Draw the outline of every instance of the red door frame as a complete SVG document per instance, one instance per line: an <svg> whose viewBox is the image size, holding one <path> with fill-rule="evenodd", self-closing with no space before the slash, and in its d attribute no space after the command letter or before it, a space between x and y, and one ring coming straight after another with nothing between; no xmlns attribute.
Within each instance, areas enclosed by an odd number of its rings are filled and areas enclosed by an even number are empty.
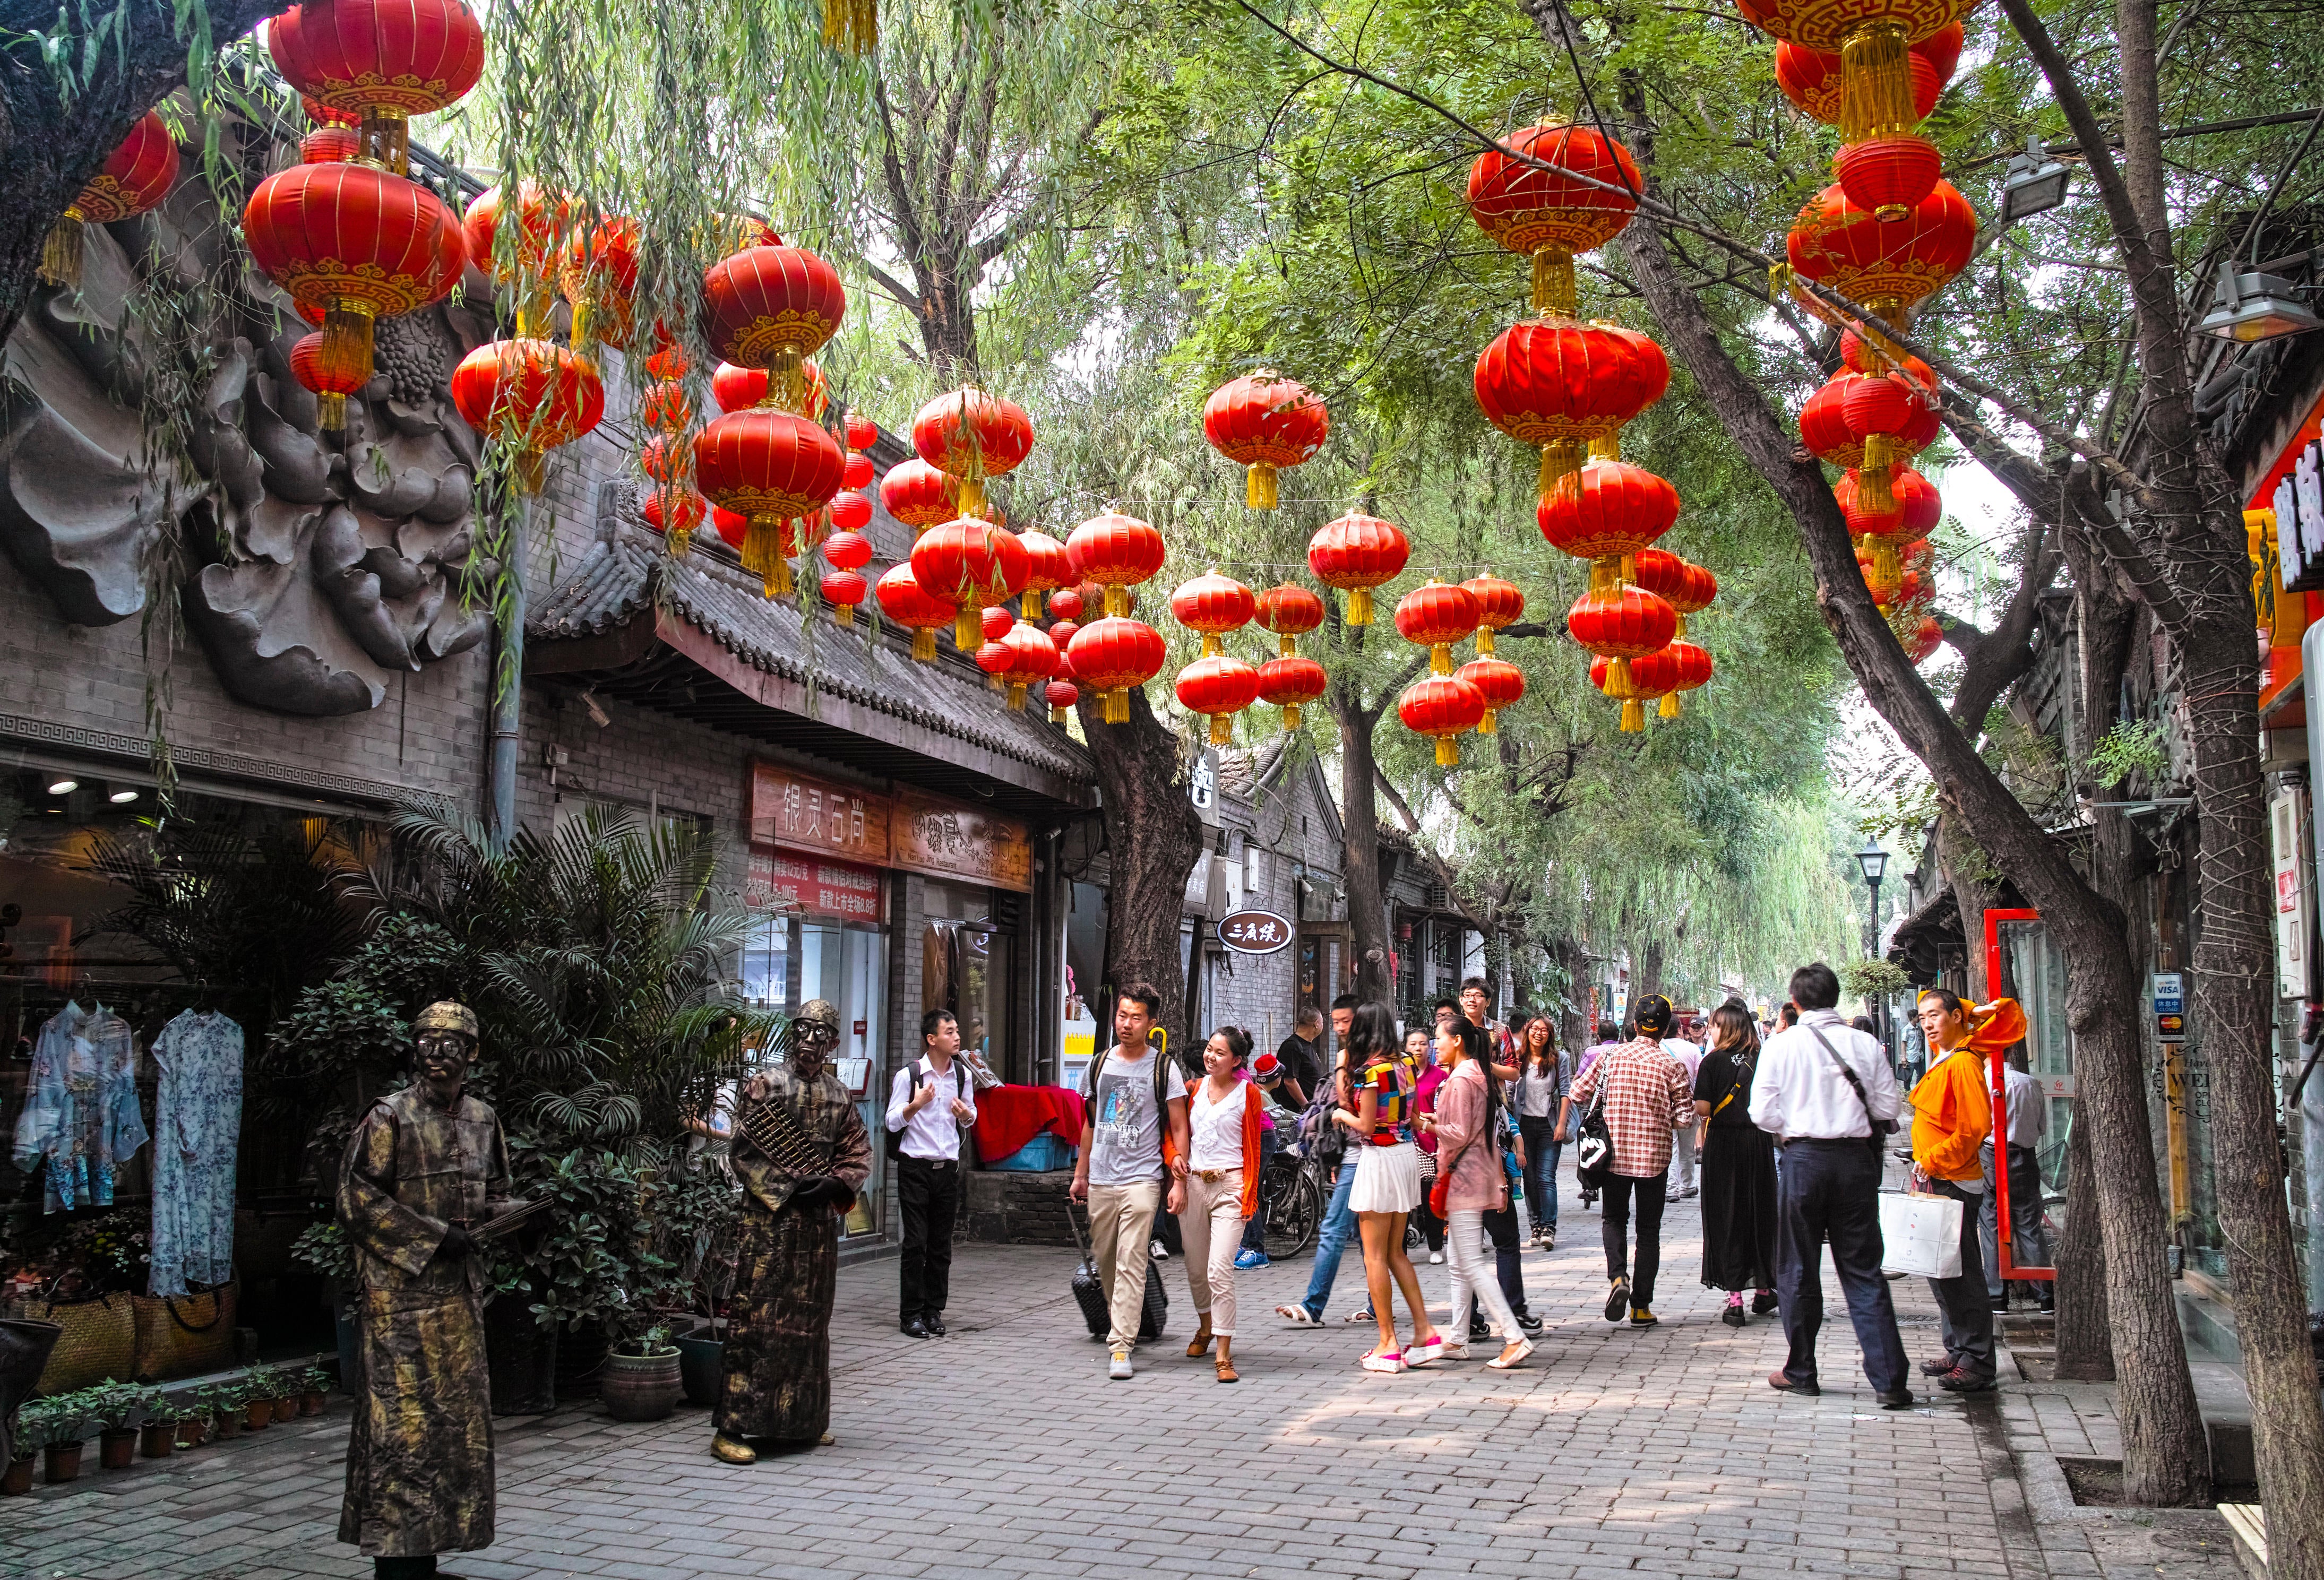
<svg viewBox="0 0 2324 1580"><path fill-rule="evenodd" d="M2005 1289L2011 1280L2055 1281L2055 1266L2018 1268L2015 1263L2007 1161L2006 1125L2007 1112L2004 1050L1995 1049L1990 1055L1992 1141L1996 1161L1995 1180L1999 1268ZM2040 912L2028 908L1986 910L1984 917L1987 991L1995 997L2004 978L1999 937L2000 923L2041 920Z"/></svg>

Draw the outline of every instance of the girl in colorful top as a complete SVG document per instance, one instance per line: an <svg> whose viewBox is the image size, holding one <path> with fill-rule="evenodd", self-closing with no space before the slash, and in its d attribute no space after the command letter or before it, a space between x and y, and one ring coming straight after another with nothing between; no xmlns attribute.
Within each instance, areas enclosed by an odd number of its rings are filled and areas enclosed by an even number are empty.
<svg viewBox="0 0 2324 1580"><path fill-rule="evenodd" d="M1392 1373L1434 1360L1443 1353L1443 1342L1431 1325L1418 1278L1403 1248L1408 1215L1421 1203L1418 1150L1412 1141L1411 1106L1416 1076L1401 1052L1393 1013L1386 1004L1370 1003L1356 1009L1343 1054L1344 1087L1354 1105L1337 1109L1333 1120L1351 1134L1356 1174L1349 1203L1358 1220L1372 1310L1379 1325L1379 1341L1360 1363L1366 1370ZM1413 1343L1400 1347L1393 1317L1393 1294L1401 1290L1413 1323Z"/></svg>
<svg viewBox="0 0 2324 1580"><path fill-rule="evenodd" d="M1230 1355L1236 1321L1235 1257L1245 1223L1254 1211L1260 1166L1260 1124L1266 1098L1259 1087L1245 1078L1253 1042L1245 1030L1227 1025L1213 1033L1204 1049L1204 1079L1188 1083L1189 1153L1185 1205L1179 1217L1189 1286L1200 1324L1185 1352L1190 1359L1202 1357L1216 1339L1216 1378L1224 1384L1239 1381Z"/></svg>

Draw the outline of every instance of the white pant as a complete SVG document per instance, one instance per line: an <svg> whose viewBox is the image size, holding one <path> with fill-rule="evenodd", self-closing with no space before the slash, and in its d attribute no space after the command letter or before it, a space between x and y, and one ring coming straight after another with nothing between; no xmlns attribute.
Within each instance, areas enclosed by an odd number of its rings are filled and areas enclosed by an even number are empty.
<svg viewBox="0 0 2324 1580"><path fill-rule="evenodd" d="M1210 1317L1213 1336L1232 1338L1237 1317L1233 1261L1239 1250L1245 1220L1240 1209L1244 1174L1239 1168L1224 1171L1217 1180L1206 1180L1198 1173L1188 1175L1185 1208L1178 1215L1184 1246L1185 1270L1196 1314Z"/></svg>
<svg viewBox="0 0 2324 1580"><path fill-rule="evenodd" d="M1670 1188L1674 1193L1696 1188L1696 1156L1694 1144L1695 1130L1692 1125L1674 1130L1672 1162L1667 1171Z"/></svg>
<svg viewBox="0 0 2324 1580"><path fill-rule="evenodd" d="M1521 1333L1499 1281L1494 1254L1483 1247L1482 1209L1455 1209L1449 1213L1445 1246L1451 1272L1452 1317L1445 1332L1453 1342L1466 1341L1473 1306L1481 1300L1489 1324L1505 1343L1516 1342Z"/></svg>

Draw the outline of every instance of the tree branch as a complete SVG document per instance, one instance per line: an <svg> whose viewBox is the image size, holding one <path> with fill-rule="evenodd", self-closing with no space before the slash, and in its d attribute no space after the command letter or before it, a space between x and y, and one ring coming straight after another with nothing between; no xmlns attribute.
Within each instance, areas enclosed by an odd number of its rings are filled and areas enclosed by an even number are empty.
<svg viewBox="0 0 2324 1580"><path fill-rule="evenodd" d="M1460 893L1452 870L1425 837L1409 804L1376 764L1374 773L1376 785L1388 798L1416 850L1434 871L1458 913L1480 933L1489 935L1494 927L1471 907Z"/></svg>

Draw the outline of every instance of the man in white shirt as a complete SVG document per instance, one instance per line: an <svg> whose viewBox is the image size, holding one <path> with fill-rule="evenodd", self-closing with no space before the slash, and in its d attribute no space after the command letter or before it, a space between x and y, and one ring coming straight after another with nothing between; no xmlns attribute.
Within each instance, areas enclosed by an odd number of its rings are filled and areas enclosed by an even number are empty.
<svg viewBox="0 0 2324 1580"><path fill-rule="evenodd" d="M1666 1187L1671 1199L1692 1199L1699 1194L1696 1177L1697 1157L1695 1125L1691 1123L1674 1130L1672 1160L1666 1177ZM1664 1038L1661 1048L1685 1066L1690 1090L1699 1070L1703 1051L1698 1043L1684 1035ZM1694 1024L1691 1018L1681 1023L1682 1028L1692 1029Z"/></svg>
<svg viewBox="0 0 2324 1580"><path fill-rule="evenodd" d="M1183 1211L1188 1154L1188 1098L1175 1065L1167 1068L1148 1038L1159 1014L1159 995L1148 985L1134 983L1121 989L1113 1019L1118 1041L1092 1068L1085 1094L1089 1105L1070 1196L1087 1204L1094 1255L1111 1313L1109 1377L1125 1381L1132 1375L1130 1355L1139 1334L1149 1263L1148 1243L1157 1210Z"/></svg>
<svg viewBox="0 0 2324 1580"><path fill-rule="evenodd" d="M2022 1045L2008 1054L2004 1071L2007 1115L2006 1143L2013 1263L2020 1267L2051 1266L2052 1254L2043 1222L2043 1200L2037 1151L2048 1125L2048 1103L2039 1082L2023 1068L2026 1055ZM1989 1139L1981 1150L1986 1188L1979 1206L1982 1253L1991 1306L1997 1313L2007 1310L2007 1295L2000 1274L1997 1201L1993 1146ZM2019 1284L2033 1284L2043 1311L2054 1310L2054 1282L2025 1279Z"/></svg>
<svg viewBox="0 0 2324 1580"><path fill-rule="evenodd" d="M1840 988L1832 969L1820 961L1794 973L1789 994L1800 1011L1799 1023L1770 1038L1760 1054L1748 1108L1752 1124L1775 1136L1783 1150L1778 1179L1778 1298L1790 1349L1786 1364L1767 1378L1771 1388L1810 1396L1819 1394L1814 1346L1822 1318L1821 1259L1827 1244L1842 1287L1868 1378L1883 1408L1900 1410L1914 1404L1904 1355L1882 1263L1878 1197L1883 1168L1880 1147L1901 1109L1894 1071L1876 1038L1850 1028L1835 1012Z"/></svg>
<svg viewBox="0 0 2324 1580"><path fill-rule="evenodd" d="M891 1155L898 1163L898 1199L903 1231L899 1271L900 1331L922 1338L944 1336L953 1236L963 1192L959 1158L962 1133L975 1124L974 1081L964 1061L957 1060L962 1039L956 1018L947 1011L932 1008L922 1017L924 1056L897 1073L884 1119Z"/></svg>

